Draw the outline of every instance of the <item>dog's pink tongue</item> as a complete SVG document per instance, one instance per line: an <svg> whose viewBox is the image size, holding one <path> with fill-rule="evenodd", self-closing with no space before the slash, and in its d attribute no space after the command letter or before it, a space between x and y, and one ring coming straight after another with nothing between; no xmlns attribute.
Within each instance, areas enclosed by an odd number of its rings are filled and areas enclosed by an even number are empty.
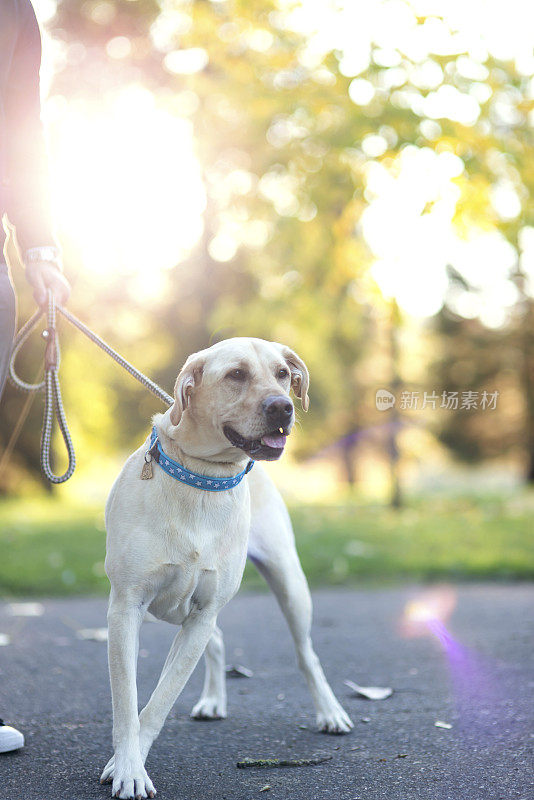
<svg viewBox="0 0 534 800"><path fill-rule="evenodd" d="M284 447L286 442L287 436L283 434L277 433L266 435L261 438L261 443L265 445L270 447L279 449Z"/></svg>

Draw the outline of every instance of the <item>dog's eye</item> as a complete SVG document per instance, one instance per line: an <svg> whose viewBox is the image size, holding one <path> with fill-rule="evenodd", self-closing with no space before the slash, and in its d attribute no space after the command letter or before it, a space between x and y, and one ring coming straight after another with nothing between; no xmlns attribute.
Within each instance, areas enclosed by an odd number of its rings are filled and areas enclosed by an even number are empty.
<svg viewBox="0 0 534 800"><path fill-rule="evenodd" d="M287 368L283 367L278 370L277 378L282 379L289 377L289 372Z"/></svg>
<svg viewBox="0 0 534 800"><path fill-rule="evenodd" d="M227 373L226 377L237 381L244 381L247 375L245 370L237 368L232 370L228 373Z"/></svg>

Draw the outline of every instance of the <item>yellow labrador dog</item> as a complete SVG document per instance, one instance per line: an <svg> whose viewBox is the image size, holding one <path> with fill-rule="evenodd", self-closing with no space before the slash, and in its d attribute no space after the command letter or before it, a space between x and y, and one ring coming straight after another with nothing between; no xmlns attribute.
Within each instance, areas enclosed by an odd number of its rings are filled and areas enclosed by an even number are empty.
<svg viewBox="0 0 534 800"><path fill-rule="evenodd" d="M247 553L273 589L289 625L302 669L316 707L318 728L328 733L347 733L353 725L328 685L310 638L312 606L308 587L297 556L290 520L282 498L259 463L247 474L253 461L279 459L294 422L294 409L289 395L291 387L307 410L308 370L300 358L286 346L253 338L232 338L189 357L176 381L174 405L164 414L155 416L153 434L127 461L111 491L106 510L107 542L106 570L112 587L108 614L109 662L113 707L113 756L102 773L101 782L112 782L113 798L152 798L156 792L143 764L173 705L203 653L207 664L203 692L191 715L197 718L226 717L225 663L222 633L217 626L217 614L239 589ZM139 628L146 613L180 626L149 702L138 716L136 674Z"/></svg>

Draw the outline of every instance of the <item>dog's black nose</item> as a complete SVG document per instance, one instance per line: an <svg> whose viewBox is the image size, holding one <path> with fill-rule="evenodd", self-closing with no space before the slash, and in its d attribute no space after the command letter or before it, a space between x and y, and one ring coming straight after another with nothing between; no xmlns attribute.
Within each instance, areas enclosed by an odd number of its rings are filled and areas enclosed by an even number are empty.
<svg viewBox="0 0 534 800"><path fill-rule="evenodd" d="M293 412L293 404L286 396L276 395L272 395L264 399L262 403L262 409L269 424L274 428L285 427L291 420Z"/></svg>

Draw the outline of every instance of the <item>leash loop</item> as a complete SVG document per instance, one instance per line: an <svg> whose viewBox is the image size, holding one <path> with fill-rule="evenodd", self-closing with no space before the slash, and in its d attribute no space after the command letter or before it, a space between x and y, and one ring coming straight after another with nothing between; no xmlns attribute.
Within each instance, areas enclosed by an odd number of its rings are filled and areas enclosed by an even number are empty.
<svg viewBox="0 0 534 800"><path fill-rule="evenodd" d="M60 351L56 328L56 303L52 292L48 289L47 320L47 327L42 335L46 342L44 359L45 367L45 399L40 451L41 468L46 478L53 484L59 484L68 480L72 475L75 469L76 463L75 451L68 427L64 411L58 375L60 360ZM51 465L51 446L53 419L55 414L66 448L68 459L68 465L66 471L61 475L55 475Z"/></svg>
<svg viewBox="0 0 534 800"><path fill-rule="evenodd" d="M13 347L10 359L8 376L11 383L20 390L28 392L36 392L44 389L45 385L45 380L34 384L28 383L18 376L15 370L15 361L20 350L36 326L39 320L44 313L44 307L39 307L16 335L13 343Z"/></svg>
<svg viewBox="0 0 534 800"><path fill-rule="evenodd" d="M171 396L132 365L73 315L61 306L57 305L52 292L48 290L46 307L47 327L41 334L46 343L44 357L45 376L42 382L32 384L25 381L16 373L15 362L19 352L45 312L45 306L40 307L25 324L16 335L9 364L9 380L17 388L27 392L35 392L44 390L44 411L40 450L41 469L46 478L53 484L59 484L68 480L74 472L76 464L74 447L68 427L63 405L59 380L60 349L56 326L56 311L60 312L68 321L76 327L143 385L163 402L170 406L174 401ZM68 463L66 471L61 475L55 475L51 465L51 442L54 415L55 416L67 451Z"/></svg>

